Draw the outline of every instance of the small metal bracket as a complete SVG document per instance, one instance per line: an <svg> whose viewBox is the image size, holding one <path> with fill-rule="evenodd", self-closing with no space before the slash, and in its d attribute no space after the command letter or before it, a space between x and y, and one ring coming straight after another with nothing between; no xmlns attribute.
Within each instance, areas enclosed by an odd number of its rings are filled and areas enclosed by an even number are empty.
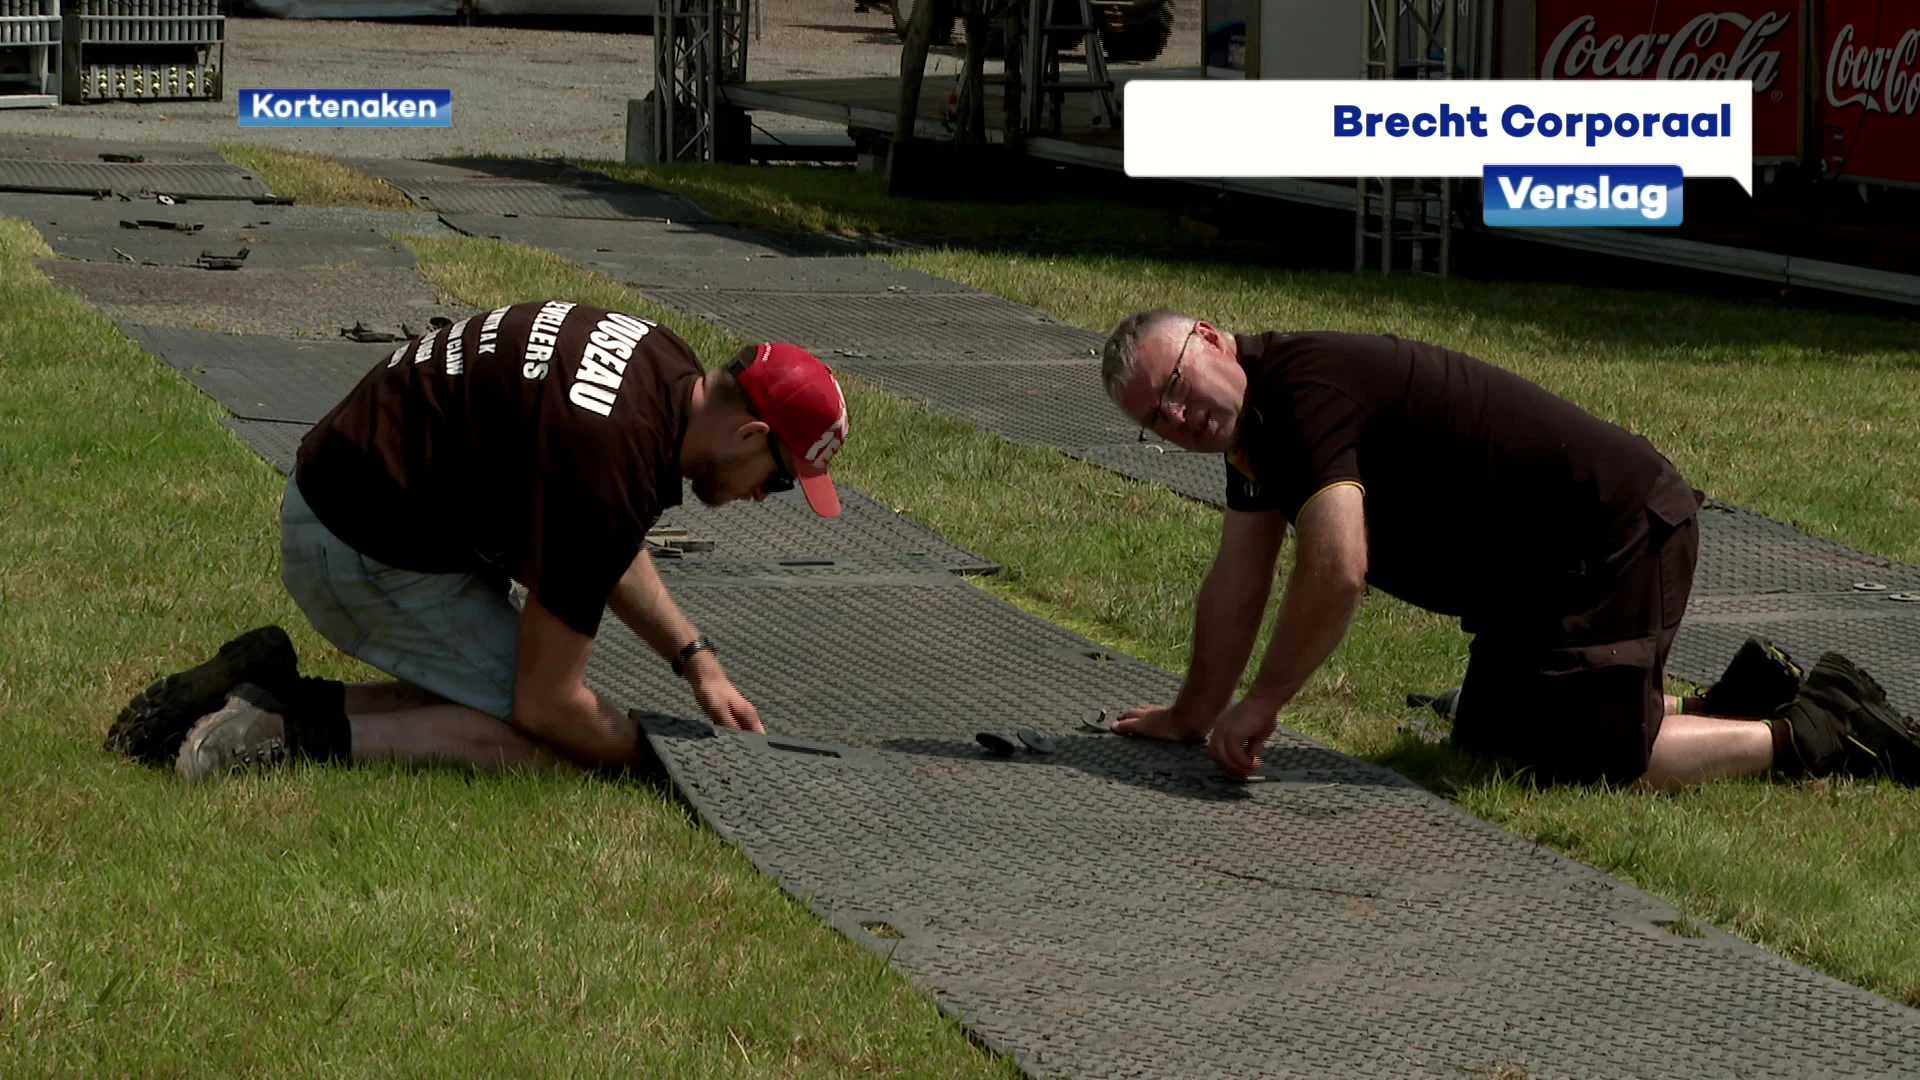
<svg viewBox="0 0 1920 1080"><path fill-rule="evenodd" d="M202 251L194 264L201 268L213 270L236 270L241 268L249 253L249 249L242 248L232 255L222 255L209 251Z"/></svg>

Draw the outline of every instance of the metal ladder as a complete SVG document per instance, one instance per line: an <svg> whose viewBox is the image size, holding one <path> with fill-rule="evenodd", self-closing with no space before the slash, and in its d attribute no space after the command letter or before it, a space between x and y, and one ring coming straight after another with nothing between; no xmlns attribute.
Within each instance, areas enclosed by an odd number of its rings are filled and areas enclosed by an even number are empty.
<svg viewBox="0 0 1920 1080"><path fill-rule="evenodd" d="M1064 93L1094 92L1095 121L1116 129L1120 126L1120 113L1115 93L1115 85L1108 72L1089 0L1029 0L1026 37L1024 79L1027 85L1027 132L1059 134ZM1070 30L1080 35L1088 76L1082 80L1066 80L1060 74L1060 50L1054 46L1053 32ZM1050 23L1055 6L1070 2L1078 6L1079 23Z"/></svg>

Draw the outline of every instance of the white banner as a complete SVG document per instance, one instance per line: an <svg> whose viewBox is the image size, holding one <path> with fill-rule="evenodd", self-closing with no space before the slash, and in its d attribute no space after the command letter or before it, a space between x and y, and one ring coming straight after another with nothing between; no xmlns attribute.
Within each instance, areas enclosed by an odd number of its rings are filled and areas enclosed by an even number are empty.
<svg viewBox="0 0 1920 1080"><path fill-rule="evenodd" d="M1488 164L1593 165L1678 165L1687 177L1728 176L1752 193L1752 86L1750 81L1298 80L1132 80L1123 93L1125 171L1138 177L1478 177Z"/></svg>

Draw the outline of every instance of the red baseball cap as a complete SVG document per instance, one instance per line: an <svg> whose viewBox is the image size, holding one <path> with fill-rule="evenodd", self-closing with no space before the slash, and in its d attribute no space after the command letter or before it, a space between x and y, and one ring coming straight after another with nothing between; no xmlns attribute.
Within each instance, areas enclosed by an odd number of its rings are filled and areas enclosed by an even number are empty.
<svg viewBox="0 0 1920 1080"><path fill-rule="evenodd" d="M844 396L829 367L807 351L792 344L774 342L757 344L751 358L730 368L757 414L779 438L796 473L795 479L813 511L826 518L840 514L840 502L828 472L828 464L846 442L848 426Z"/></svg>

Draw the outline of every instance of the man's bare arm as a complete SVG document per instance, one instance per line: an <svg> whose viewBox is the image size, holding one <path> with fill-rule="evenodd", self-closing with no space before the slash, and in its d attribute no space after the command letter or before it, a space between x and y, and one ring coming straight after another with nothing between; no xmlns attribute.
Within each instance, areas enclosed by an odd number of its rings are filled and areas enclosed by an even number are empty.
<svg viewBox="0 0 1920 1080"><path fill-rule="evenodd" d="M1368 562L1363 491L1357 486L1343 484L1327 489L1310 500L1298 515L1296 561L1282 599L1270 646L1247 700L1278 713L1341 642L1366 588Z"/></svg>
<svg viewBox="0 0 1920 1080"><path fill-rule="evenodd" d="M541 604L536 593L529 595L521 621L511 722L519 729L578 763L590 765L622 765L634 761L638 747L637 729L633 722L609 707L583 682L594 639L566 624Z"/></svg>
<svg viewBox="0 0 1920 1080"><path fill-rule="evenodd" d="M1209 753L1224 770L1237 775L1250 775L1261 766L1262 749L1277 727L1279 711L1338 645L1365 590L1366 566L1364 495L1358 487L1342 485L1321 492L1302 509L1296 528L1299 537L1295 566L1288 583L1266 658L1249 694L1217 717L1209 742Z"/></svg>
<svg viewBox="0 0 1920 1080"><path fill-rule="evenodd" d="M608 602L615 615L663 657L671 660L699 634L675 603L644 547L615 587ZM683 674L703 711L715 724L752 731L764 730L756 708L731 684L713 650L700 650L688 657Z"/></svg>
<svg viewBox="0 0 1920 1080"><path fill-rule="evenodd" d="M1270 596L1275 564L1286 535L1286 522L1280 513L1228 511L1223 524L1220 546L1196 601L1194 637L1188 672L1172 710L1176 723L1196 735L1204 735L1230 700L1250 656Z"/></svg>
<svg viewBox="0 0 1920 1080"><path fill-rule="evenodd" d="M673 600L646 550L642 548L609 596L608 605L615 615L664 658L670 659L676 656L679 650L694 639L698 633Z"/></svg>

